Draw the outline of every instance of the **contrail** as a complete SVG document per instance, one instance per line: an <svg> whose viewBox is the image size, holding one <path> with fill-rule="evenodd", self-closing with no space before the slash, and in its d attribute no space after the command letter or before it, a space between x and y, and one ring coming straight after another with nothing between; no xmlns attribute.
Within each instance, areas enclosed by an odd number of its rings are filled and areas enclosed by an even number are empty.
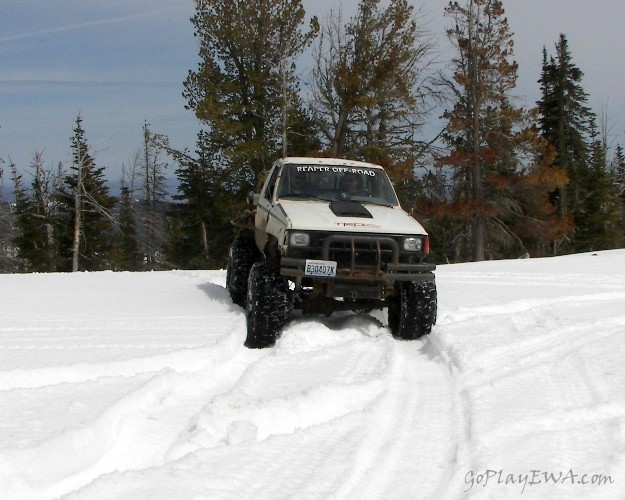
<svg viewBox="0 0 625 500"><path fill-rule="evenodd" d="M172 7L146 13L139 13L125 16L117 17L101 20L87 22L73 25L41 30L34 32L4 37L0 37L0 42L5 42L34 37L60 32L73 30L91 26L111 24L123 22L134 19L153 16L173 10L175 9Z"/></svg>

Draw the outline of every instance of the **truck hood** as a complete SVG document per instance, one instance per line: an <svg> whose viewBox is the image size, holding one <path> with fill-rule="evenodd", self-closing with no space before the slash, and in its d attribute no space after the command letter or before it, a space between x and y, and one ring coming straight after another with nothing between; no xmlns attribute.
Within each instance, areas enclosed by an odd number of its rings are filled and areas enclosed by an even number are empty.
<svg viewBox="0 0 625 500"><path fill-rule="evenodd" d="M287 229L318 231L333 231L356 232L386 234L418 234L423 235L427 234L422 225L404 211L399 206L393 207L363 203L362 205L368 210L372 217L337 216L330 208L329 202L318 200L281 200L279 204L287 218Z"/></svg>

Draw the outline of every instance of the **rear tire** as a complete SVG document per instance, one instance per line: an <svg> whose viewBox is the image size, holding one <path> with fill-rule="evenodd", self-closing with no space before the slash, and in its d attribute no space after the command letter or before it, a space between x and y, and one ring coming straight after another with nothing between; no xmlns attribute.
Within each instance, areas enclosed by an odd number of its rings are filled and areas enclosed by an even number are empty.
<svg viewBox="0 0 625 500"><path fill-rule="evenodd" d="M257 248L254 239L240 236L237 236L230 247L226 279L226 287L233 302L241 307L245 308L247 297L248 277L253 264L261 258L261 254Z"/></svg>
<svg viewBox="0 0 625 500"><path fill-rule="evenodd" d="M433 326L436 322L437 314L437 293L435 282L403 282L399 285L400 291L399 297L395 298L388 306L388 325L394 337L407 340L413 340L430 333Z"/></svg>
<svg viewBox="0 0 625 500"><path fill-rule="evenodd" d="M292 307L287 279L279 274L279 265L264 261L254 264L249 274L247 305L247 338L244 346L251 348L266 348L274 345L282 330L288 321Z"/></svg>

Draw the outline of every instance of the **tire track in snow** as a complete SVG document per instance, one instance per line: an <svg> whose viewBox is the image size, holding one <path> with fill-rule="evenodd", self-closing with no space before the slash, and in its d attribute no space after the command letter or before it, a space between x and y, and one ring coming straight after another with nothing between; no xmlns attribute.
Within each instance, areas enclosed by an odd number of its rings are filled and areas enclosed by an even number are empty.
<svg viewBox="0 0 625 500"><path fill-rule="evenodd" d="M471 388L486 385L498 384L510 377L514 377L523 372L537 369L546 365L554 364L570 356L575 356L582 349L590 343L622 334L624 328L620 327L605 328L600 331L595 331L590 337L582 324L574 327L562 328L547 336L543 336L537 340L529 342L512 343L505 349L499 348L485 349L483 355L475 359L476 373L472 374L471 380L466 387ZM584 326L594 326L590 322ZM463 360L466 369L467 361Z"/></svg>
<svg viewBox="0 0 625 500"><path fill-rule="evenodd" d="M133 356L129 358L117 361L87 362L56 366L46 366L32 369L18 368L6 370L0 370L0 390L4 391L9 390L26 388L30 389L63 383L78 383L96 380L97 378L119 376L130 377L140 373L156 372L166 369L171 369L178 372L191 372L200 370L214 363L216 358L222 357L223 345L230 344L229 349L234 350L237 343L242 343L242 338L240 334L232 334L217 339L211 344L204 343L199 347L180 348L176 346L177 350L159 354ZM242 333L244 321L244 316L237 314L228 329ZM105 344L101 349L112 350L119 348L127 349L126 344ZM58 348L59 352L67 349L67 345ZM32 350L39 351L42 346L36 346ZM132 343L132 349L138 349L137 344ZM84 346L69 346L80 350ZM149 344L149 348L156 348L154 344Z"/></svg>
<svg viewBox="0 0 625 500"><path fill-rule="evenodd" d="M316 320L293 325L287 329L272 352L247 368L235 387L210 401L189 426L188 432L170 452L170 458L176 458L201 448L211 448L232 443L238 439L232 437L232 425L243 423L250 431L248 438L263 441L274 435L289 434L323 424L361 410L377 397L383 387L379 373L387 363L385 349L380 349L380 339L363 339L360 333L348 330L341 335L328 330L317 332L317 338L307 335L306 328L320 328Z"/></svg>
<svg viewBox="0 0 625 500"><path fill-rule="evenodd" d="M211 358L214 351L214 346L206 346L207 347L194 348L163 354L137 357L115 362L78 363L73 365L40 368L35 370L27 369L15 369L5 372L0 372L0 390L29 389L42 387L64 383L79 383L96 380L103 377L131 377L141 373L156 372L168 369L179 372L191 372L201 370L215 362Z"/></svg>
<svg viewBox="0 0 625 500"><path fill-rule="evenodd" d="M561 305L570 305L573 303L604 302L625 301L625 292L601 292L599 293L576 295L566 295L549 298L527 299L522 299L496 304L467 308L461 307L455 310L441 314L437 324L440 326L447 326L456 323L460 323L475 319L532 312L532 310Z"/></svg>
<svg viewBox="0 0 625 500"><path fill-rule="evenodd" d="M170 355L182 369L178 373L169 368L161 371L138 388L115 402L93 421L66 431L27 448L0 448L0 490L9 498L20 498L15 492L28 492L24 498L47 498L56 497L80 487L107 472L148 467L163 463L166 451L176 439L188 421L202 406L204 400L234 385L247 365L266 353L248 351L242 347L239 336L231 335L224 338L209 350L194 350L191 357L176 352ZM60 449L68 459L61 460L55 455ZM44 484L38 477L45 477L48 482Z"/></svg>
<svg viewBox="0 0 625 500"><path fill-rule="evenodd" d="M388 330L372 319L356 318L347 321L335 320L341 331L332 331L333 319L323 322L312 320L296 321L285 331L276 348L247 366L240 378L226 390L213 396L193 418L167 453L166 462L161 466L137 472L114 473L98 480L82 490L75 498L105 498L113 492L133 491L137 482L149 491L150 477L173 476L179 483L202 476L205 492L212 479L219 488L212 495L220 499L247 499L264 498L333 499L422 498L428 492L434 495L448 472L447 466L455 451L455 418L451 381L445 365L431 358L423 342L402 342L392 339ZM241 473L247 478L244 492L240 487Z"/></svg>
<svg viewBox="0 0 625 500"><path fill-rule="evenodd" d="M439 364L444 367L450 381L451 403L450 413L452 426L448 432L452 439L451 444L452 448L446 468L440 476L435 492L430 498L445 499L463 498L465 494L458 485L463 484L465 474L470 469L474 452L473 448L474 424L474 411L469 393L462 376L462 371L448 351L440 342L440 336L444 329L436 325L428 337L423 351L431 358L437 359ZM433 393L432 397L436 400L437 396Z"/></svg>
<svg viewBox="0 0 625 500"><path fill-rule="evenodd" d="M407 342L396 341L388 336L386 342L392 355L384 392L369 411L366 432L349 475L335 495L336 499L423 498L434 498L440 483L448 472L447 465L453 458L456 449L453 383L444 364L427 356L427 341Z"/></svg>
<svg viewBox="0 0 625 500"><path fill-rule="evenodd" d="M159 467L144 471L118 473L102 478L80 491L76 498L107 498L109 484L118 495L121 481L131 490L134 484L153 473L161 477L165 469L178 477L187 473L192 477L218 477L219 490L214 492L214 497L222 499L287 498L309 499L330 498L344 481L362 441L362 431L368 410L386 388L383 380L391 366L388 349L394 343L384 336L389 332L370 320L357 319L349 322L339 334L315 321L296 321L284 333L277 346L247 366L239 379L226 390L209 398L167 453L166 463ZM245 491L224 489L225 484L246 484Z"/></svg>
<svg viewBox="0 0 625 500"><path fill-rule="evenodd" d="M443 498L467 496L465 478L469 471L482 472L488 469L506 469L510 472L526 472L532 469L550 467L553 471L575 469L585 472L599 471L619 476L619 464L625 463L625 448L611 460L604 452L621 439L625 428L625 405L606 400L600 396L601 390L592 381L592 374L585 365L582 353L595 343L622 336L625 316L613 314L625 297L622 293L601 293L589 295L551 299L523 300L489 306L480 306L446 318L456 320L443 322L430 337L433 347L449 360L451 372L457 382L458 406L462 408L465 428L464 440L460 438L455 472L437 496ZM575 305L575 301L597 303L595 319L584 317ZM493 489L488 492L481 490L467 495L488 498L500 498L509 494L512 490ZM553 457L548 465L532 462L537 445L545 455ZM602 319L601 308L606 310L606 319ZM499 457L494 464L491 457Z"/></svg>
<svg viewBox="0 0 625 500"><path fill-rule="evenodd" d="M470 386L497 383L520 372L531 370L546 364L553 363L576 353L597 341L622 334L625 324L625 315L616 316L612 314L606 319L599 320L580 317L576 322L570 319L573 314L574 307L564 301L560 308L554 309L551 303L533 307L526 316L519 316L505 312L487 317L445 325L432 340L440 351L446 351L454 365L464 372L471 373ZM479 336L472 336L470 342L465 338L464 330L469 329L475 330L479 324ZM615 307L610 303L609 307Z"/></svg>

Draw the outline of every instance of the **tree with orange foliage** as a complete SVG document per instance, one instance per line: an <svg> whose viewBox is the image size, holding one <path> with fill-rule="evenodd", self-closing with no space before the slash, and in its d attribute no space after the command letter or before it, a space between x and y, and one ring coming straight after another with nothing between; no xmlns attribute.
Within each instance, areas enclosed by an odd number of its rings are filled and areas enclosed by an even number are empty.
<svg viewBox="0 0 625 500"><path fill-rule="evenodd" d="M322 24L321 35L315 49L315 66L313 70L312 110L326 143L328 155L376 162L386 167L411 160L418 146L415 136L422 126L427 107L425 101L430 94L426 86L432 72L428 70L432 57L432 37L425 28L424 12L416 9L405 0L360 0L357 14L344 25L340 10L331 11Z"/></svg>
<svg viewBox="0 0 625 500"><path fill-rule="evenodd" d="M458 231L452 240L453 246L445 251L455 259L479 261L489 258L509 257L516 247L518 253L544 254L542 245L548 233L559 232L568 225L568 220L556 218L544 184L562 185L568 180L559 170L551 168L553 153L539 137L532 114L512 103L511 92L516 86L518 65L513 58L513 41L501 0L468 0L462 4L451 1L444 12L453 22L446 34L458 52L452 61L453 75L445 80L452 96L451 107L445 114L448 121L444 138L450 151L438 160L438 167L450 171L453 188L450 198L429 207L433 216L454 220ZM543 186L536 183L536 178L543 178Z"/></svg>

